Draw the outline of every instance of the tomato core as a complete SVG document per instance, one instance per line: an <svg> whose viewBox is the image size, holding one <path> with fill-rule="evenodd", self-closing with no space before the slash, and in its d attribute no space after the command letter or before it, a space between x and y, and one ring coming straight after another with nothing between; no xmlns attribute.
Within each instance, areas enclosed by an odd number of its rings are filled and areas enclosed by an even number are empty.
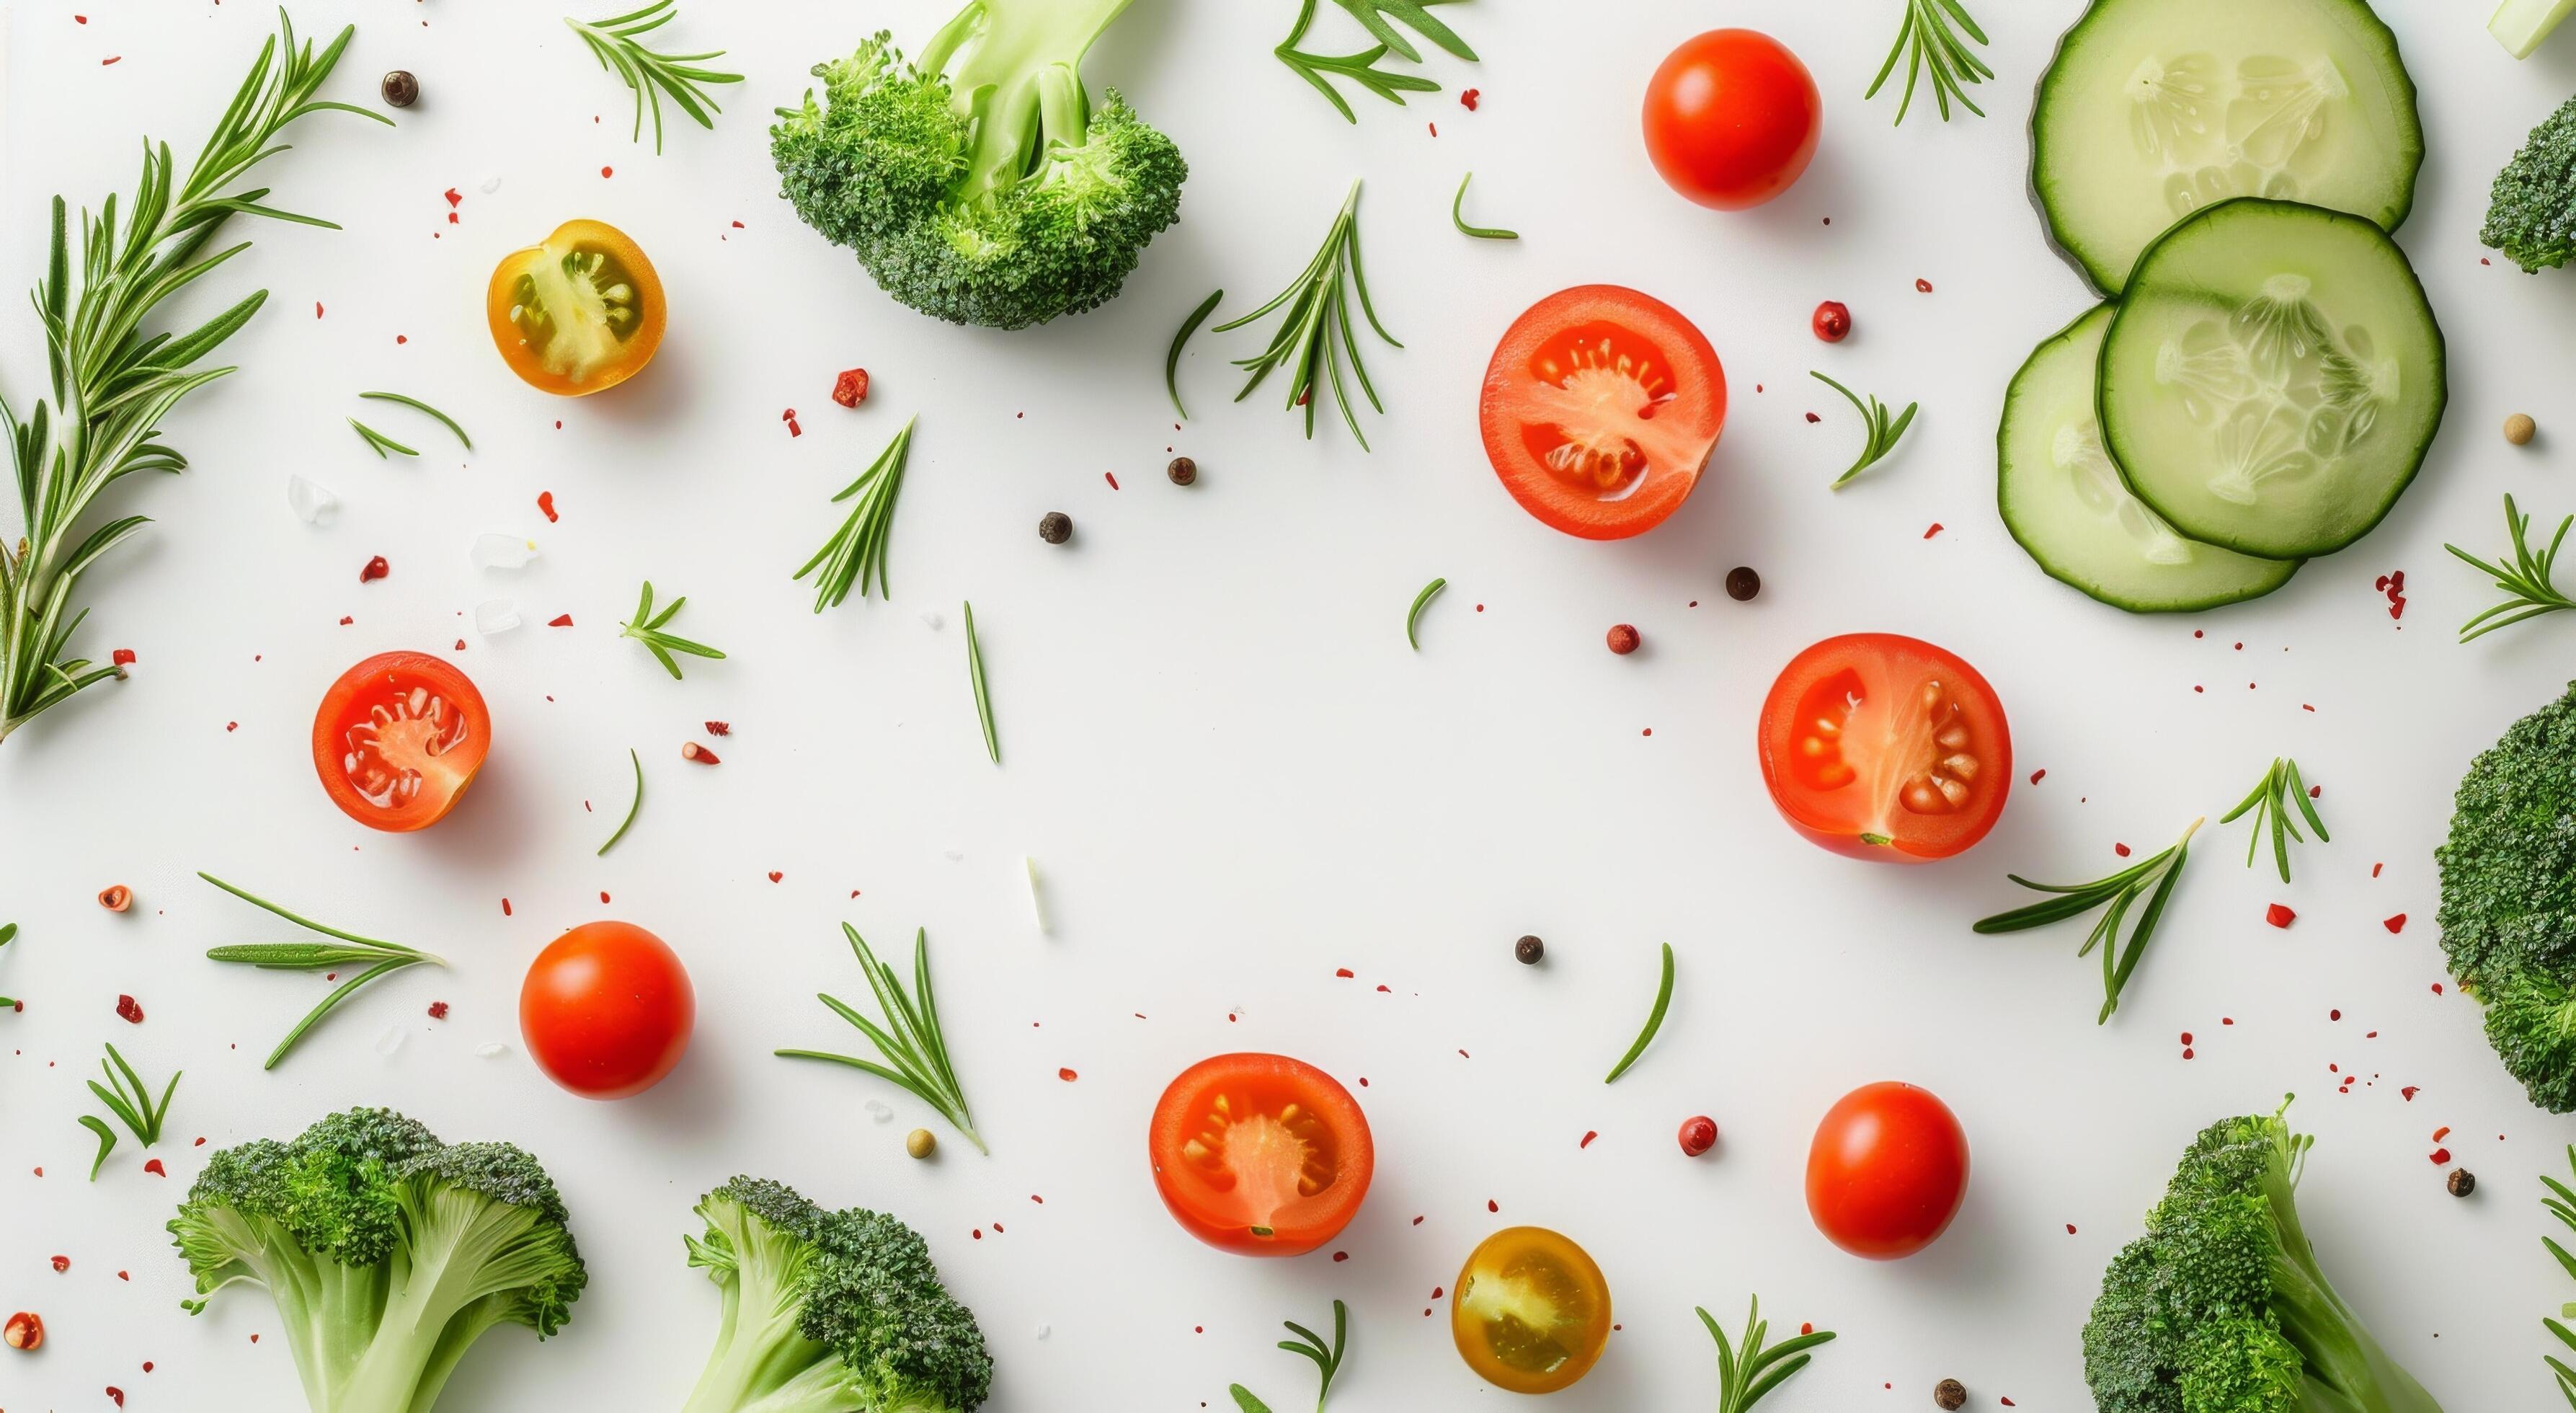
<svg viewBox="0 0 2576 1413"><path fill-rule="evenodd" d="M1801 698L1796 709L1804 730L1791 764L1792 774L1803 786L1821 792L1857 786L1868 811L1863 836L1892 837L1903 813L1947 816L1965 805L1982 766L1976 752L1978 744L1958 701L1938 677L1927 677L1915 685L1873 693L1857 671L1846 669L1817 682Z"/></svg>
<svg viewBox="0 0 2576 1413"><path fill-rule="evenodd" d="M447 757L466 742L473 728L461 708L423 684L366 703L366 716L341 731L346 747L340 766L351 789L370 805L387 810L407 807L422 796L425 788L452 791L462 783L462 775L448 763Z"/></svg>

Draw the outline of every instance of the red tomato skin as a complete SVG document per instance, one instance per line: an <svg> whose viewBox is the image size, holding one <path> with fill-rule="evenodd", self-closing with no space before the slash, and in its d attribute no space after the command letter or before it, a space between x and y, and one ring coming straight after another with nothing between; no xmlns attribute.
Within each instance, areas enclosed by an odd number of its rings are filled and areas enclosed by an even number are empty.
<svg viewBox="0 0 2576 1413"><path fill-rule="evenodd" d="M1970 664L1935 645L1899 635L1866 633L1844 635L1813 644L1783 669L1766 702L1757 729L1757 748L1763 773L1777 811L1798 834L1826 850L1870 863L1932 864L1959 855L1981 842L1999 820L2010 795L2013 763L2009 718L1990 682ZM1799 814L1784 795L1774 721L1784 705L1794 705L1793 683L1816 659L1829 657L1838 650L1920 652L1946 659L1960 684L1994 705L1985 777L1994 783L1991 810L1961 838L1942 840L1931 845L1900 837L1882 845L1866 842L1857 834L1816 822Z"/></svg>
<svg viewBox="0 0 2576 1413"><path fill-rule="evenodd" d="M1834 1105L1820 1123L1811 1146L1806 1177L1806 1200L1818 1230L1848 1254L1881 1261L1908 1257L1930 1246L1948 1228L1964 1201L1971 1164L1966 1135L1954 1113L1932 1092L1904 1082L1884 1081L1857 1088Z"/></svg>
<svg viewBox="0 0 2576 1413"><path fill-rule="evenodd" d="M689 1046L695 1019L694 988L677 954L653 932L619 921L598 921L573 928L548 945L531 964L521 991L520 1018L523 1040L540 1069L564 1089L582 1097L603 1100L625 1098L647 1090L672 1073Z"/></svg>
<svg viewBox="0 0 2576 1413"><path fill-rule="evenodd" d="M1811 73L1795 54L1767 35L1747 29L1719 29L1698 35L1675 49L1658 68L1648 88L1643 117L1647 150L1659 173L1675 191L1704 208L1733 211L1757 207L1779 196L1798 180L1814 157L1821 138L1822 98Z"/></svg>

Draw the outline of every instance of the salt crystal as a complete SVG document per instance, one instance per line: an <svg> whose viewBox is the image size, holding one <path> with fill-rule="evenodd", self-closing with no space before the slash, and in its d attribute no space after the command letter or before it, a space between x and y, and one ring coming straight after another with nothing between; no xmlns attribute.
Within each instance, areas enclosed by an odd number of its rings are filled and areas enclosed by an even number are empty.
<svg viewBox="0 0 2576 1413"><path fill-rule="evenodd" d="M469 557L473 566L479 569L520 570L539 556L535 542L520 535L486 531L474 540Z"/></svg>
<svg viewBox="0 0 2576 1413"><path fill-rule="evenodd" d="M921 621L934 631L940 630L944 625L944 619L941 613L935 610L926 610L920 614Z"/></svg>
<svg viewBox="0 0 2576 1413"><path fill-rule="evenodd" d="M485 194L490 194L498 190L503 180L498 174L485 176L478 184L478 189Z"/></svg>
<svg viewBox="0 0 2576 1413"><path fill-rule="evenodd" d="M1044 1323L1039 1323L1035 1328L1035 1337L1040 1340L1046 1340L1051 1335L1051 1325Z"/></svg>
<svg viewBox="0 0 2576 1413"><path fill-rule="evenodd" d="M522 618L514 600L506 599L489 599L477 603L473 610L473 621L477 632L487 637L513 630L521 625Z"/></svg>
<svg viewBox="0 0 2576 1413"><path fill-rule="evenodd" d="M952 862L962 861L964 855L962 851L954 848L949 848L942 851L945 858Z"/></svg>
<svg viewBox="0 0 2576 1413"><path fill-rule="evenodd" d="M298 474L291 474L287 486L287 502L298 518L308 524L327 525L335 515L340 503L336 495L328 489Z"/></svg>
<svg viewBox="0 0 2576 1413"><path fill-rule="evenodd" d="M375 1042L375 1049L380 1056L389 1057L401 1048L407 1036L407 1030L401 1025L389 1026L380 1033Z"/></svg>
<svg viewBox="0 0 2576 1413"><path fill-rule="evenodd" d="M499 1042L486 1042L474 1048L476 1056L483 1058L494 1058L507 1054L508 1048L506 1044Z"/></svg>
<svg viewBox="0 0 2576 1413"><path fill-rule="evenodd" d="M892 1107L883 1101L876 1099L868 1099L864 1107L874 1122L883 1123L888 1122L895 1116Z"/></svg>

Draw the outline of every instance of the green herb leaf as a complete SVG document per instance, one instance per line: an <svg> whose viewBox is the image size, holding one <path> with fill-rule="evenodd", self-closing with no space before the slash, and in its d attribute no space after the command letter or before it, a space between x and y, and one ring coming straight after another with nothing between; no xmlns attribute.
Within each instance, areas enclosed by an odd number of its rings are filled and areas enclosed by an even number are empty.
<svg viewBox="0 0 2576 1413"><path fill-rule="evenodd" d="M1890 453L1902 438L1916 415L1919 405L1910 403L1902 413L1891 420L1889 409L1873 394L1866 401L1839 382L1820 372L1811 372L1811 376L1842 394L1863 415L1867 440L1860 458L1834 482L1832 488L1837 490Z"/></svg>
<svg viewBox="0 0 2576 1413"><path fill-rule="evenodd" d="M442 958L399 944L376 940L319 924L201 871L198 876L211 885L308 930L339 939L347 946L301 943L245 944L209 949L208 959L272 970L328 971L368 964L368 969L343 982L300 1020L267 1057L263 1069L275 1069L296 1044L325 1017L371 981L415 965L446 966Z"/></svg>
<svg viewBox="0 0 2576 1413"><path fill-rule="evenodd" d="M682 673L672 654L676 652L709 659L722 660L726 655L721 650L665 632L663 626L671 621L686 603L686 595L672 600L657 617L653 612L654 592L650 581L644 581L638 607L632 619L621 625L622 635L642 642L675 680L682 680Z"/></svg>
<svg viewBox="0 0 2576 1413"><path fill-rule="evenodd" d="M360 398L388 401L413 408L430 416L446 426L467 450L473 449L470 438L461 426L450 416L423 401L398 393L377 391L359 393ZM361 426L362 433L368 431ZM371 441L375 438L370 434Z"/></svg>
<svg viewBox="0 0 2576 1413"><path fill-rule="evenodd" d="M2453 556L2493 578L2498 589L2512 598L2475 616L2462 626L2459 642L2466 643L2491 632L2555 612L2576 609L2576 602L2554 585L2554 560L2576 519L2574 514L2563 521L2545 551L2535 554L2527 541L2530 517L2519 512L2510 493L2504 497L2504 509L2513 544L2513 561L2485 562L2450 544L2444 546Z"/></svg>
<svg viewBox="0 0 2576 1413"><path fill-rule="evenodd" d="M986 674L970 601L963 605L971 684L984 740L993 763L998 764L1000 757Z"/></svg>
<svg viewBox="0 0 2576 1413"><path fill-rule="evenodd" d="M389 454L398 454L409 457L420 455L415 449L392 439L352 417L346 419L351 427L356 430L381 459L388 459Z"/></svg>
<svg viewBox="0 0 2576 1413"><path fill-rule="evenodd" d="M1166 370L1167 390L1178 415L1185 421L1189 418L1177 385L1177 369L1183 350L1190 339L1221 302L1224 292L1220 287L1204 300L1187 318L1172 341L1167 355Z"/></svg>
<svg viewBox="0 0 2576 1413"><path fill-rule="evenodd" d="M1463 199L1473 175L1471 170L1464 176L1453 199L1453 223L1461 233L1472 238L1494 240L1516 240L1520 238L1516 232L1504 229L1474 226L1467 223L1463 217Z"/></svg>
<svg viewBox="0 0 2576 1413"><path fill-rule="evenodd" d="M596 850L596 856L603 856L625 836L638 816L644 793L644 777L640 765L640 755L630 746L630 759L633 766L635 786L634 795L629 811L614 833Z"/></svg>
<svg viewBox="0 0 2576 1413"><path fill-rule="evenodd" d="M914 962L915 996L907 999L899 977L877 959L856 929L844 922L843 930L877 1001L884 1024L873 1023L836 998L824 993L817 998L869 1039L887 1064L835 1053L796 1049L777 1049L776 1056L837 1063L875 1075L907 1091L936 1111L983 1153L990 1152L977 1132L949 1056L932 990L924 929L917 932Z"/></svg>
<svg viewBox="0 0 2576 1413"><path fill-rule="evenodd" d="M814 612L842 604L853 586L866 598L870 571L875 573L878 593L891 602L885 557L892 517L905 472L914 421L908 421L893 441L859 477L832 499L836 503L857 498L841 529L791 577L799 581L821 566Z"/></svg>
<svg viewBox="0 0 2576 1413"><path fill-rule="evenodd" d="M1976 45L1985 46L1990 41L1958 0L1906 0L1906 16L1888 58L1864 96L1864 102L1876 96L1902 58L1907 62L1907 82L1895 123L1901 126L1922 75L1929 71L1942 120L1948 122L1953 97L1968 111L1981 117L1985 114L1965 92L1965 86L1980 84L1995 72L1958 37L1961 29Z"/></svg>
<svg viewBox="0 0 2576 1413"><path fill-rule="evenodd" d="M1345 55L1321 55L1299 49L1316 13L1316 0L1305 0L1289 35L1274 48L1275 56L1319 91L1348 122L1357 123L1356 112L1329 80L1337 76L1402 107L1405 93L1438 92L1441 85L1426 78L1380 67L1380 63L1390 52L1407 61L1420 62L1423 57L1416 46L1387 20L1390 15L1456 57L1474 63L1479 57L1455 32L1428 12L1428 7L1454 0L1335 0L1379 42L1366 49Z"/></svg>
<svg viewBox="0 0 2576 1413"><path fill-rule="evenodd" d="M1831 1331L1815 1331L1766 1348L1768 1324L1760 1318L1758 1296L1753 1299L1740 1346L1730 1343L1724 1330L1703 1307L1694 1309L1718 1347L1722 1391L1717 1413L1746 1413L1761 1399L1807 1365L1813 1357L1809 1351L1838 1337Z"/></svg>
<svg viewBox="0 0 2576 1413"><path fill-rule="evenodd" d="M2271 839L2281 881L2290 882L2289 841L2307 842L2292 817L2292 811L2305 818L2320 842L2331 842L2293 759L2276 758L2254 790L2219 820L2223 826L2252 811L2254 820L2248 843L2247 866L2251 868L2256 853L2266 835Z"/></svg>
<svg viewBox="0 0 2576 1413"><path fill-rule="evenodd" d="M1419 651L1417 628L1418 621L1428 605L1446 586L1445 576L1433 580L1420 591L1410 607L1406 621L1406 635L1413 650Z"/></svg>
<svg viewBox="0 0 2576 1413"><path fill-rule="evenodd" d="M2205 821L2195 820L2177 843L2157 855L2093 883L2066 885L2041 884L2010 874L2011 882L2030 890L2055 895L2048 900L1980 920L1972 926L1976 933L1990 935L2034 929L2088 913L2107 902L2111 906L2076 954L2081 958L2102 947L2104 999L2096 1024L2106 1023L2116 1010L2123 990L2146 950L2187 859L2189 841ZM2148 902L2123 944L2120 930L2131 908L2143 895Z"/></svg>
<svg viewBox="0 0 2576 1413"><path fill-rule="evenodd" d="M1658 993L1644 1027L1632 1046L1605 1079L1605 1084L1614 1083L1640 1058L1659 1030L1665 1018L1674 988L1675 976L1675 956L1670 943L1662 944L1662 967Z"/></svg>
<svg viewBox="0 0 2576 1413"><path fill-rule="evenodd" d="M1347 356L1361 391L1381 415L1385 410L1362 364L1349 311L1349 292L1355 288L1362 311L1379 338L1392 347L1403 348L1376 318L1366 282L1356 222L1361 185L1354 182L1320 249L1297 279L1270 301L1245 316L1216 327L1220 334L1248 325L1284 307L1286 312L1269 346L1259 355L1234 362L1252 373L1235 401L1244 401L1276 368L1291 368L1287 409L1304 408L1306 436L1312 440L1317 402L1322 401L1326 379L1347 426L1364 450L1369 448L1342 384L1341 362Z"/></svg>
<svg viewBox="0 0 2576 1413"><path fill-rule="evenodd" d="M688 54L662 54L645 47L639 37L677 18L676 0L659 0L627 14L586 23L566 17L564 22L587 44L606 70L618 76L635 94L636 117L631 140L639 141L648 104L655 131L657 156L662 150L663 129L661 103L664 96L703 128L712 130L712 114L721 111L704 86L740 83L744 76L697 67L699 62L723 57L725 50Z"/></svg>
<svg viewBox="0 0 2576 1413"><path fill-rule="evenodd" d="M117 1144L117 1136L105 1122L93 1116L80 1115L77 1122L97 1136L99 1144L89 1175L89 1181L94 1182L106 1159Z"/></svg>

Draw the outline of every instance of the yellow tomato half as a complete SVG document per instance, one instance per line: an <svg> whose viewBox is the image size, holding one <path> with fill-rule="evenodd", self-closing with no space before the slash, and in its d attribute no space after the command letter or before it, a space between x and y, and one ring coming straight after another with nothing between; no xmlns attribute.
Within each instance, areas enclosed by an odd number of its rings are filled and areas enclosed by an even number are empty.
<svg viewBox="0 0 2576 1413"><path fill-rule="evenodd" d="M610 388L639 372L653 358L664 333L667 311L662 286L648 257L626 234L600 221L572 220L560 226L540 244L508 254L494 270L487 292L487 319L497 347L512 371L532 386L556 395L580 396Z"/></svg>
<svg viewBox="0 0 2576 1413"><path fill-rule="evenodd" d="M1520 1393L1552 1393L1578 1382L1602 1355L1612 1326L1611 1298L1601 1270L1580 1246L1555 1231L1535 1227L1513 1227L1496 1232L1474 1248L1451 1291L1453 1340L1470 1368L1497 1387Z"/></svg>

